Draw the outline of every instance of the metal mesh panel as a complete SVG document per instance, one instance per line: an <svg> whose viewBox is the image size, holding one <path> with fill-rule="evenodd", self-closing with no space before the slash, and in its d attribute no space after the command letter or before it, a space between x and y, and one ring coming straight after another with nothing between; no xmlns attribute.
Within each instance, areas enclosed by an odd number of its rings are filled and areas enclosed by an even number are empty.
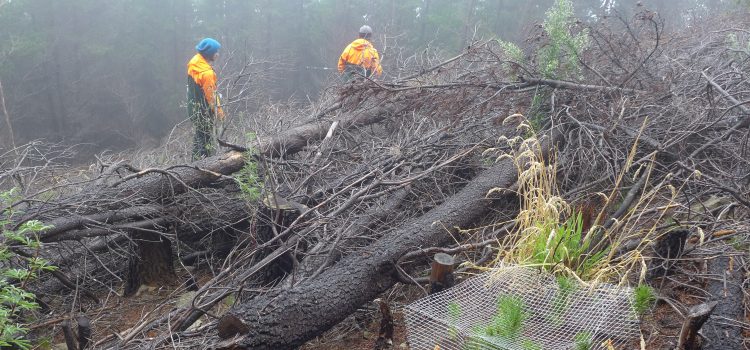
<svg viewBox="0 0 750 350"><path fill-rule="evenodd" d="M406 307L405 314L408 330L408 340L412 350L434 350L438 345L440 350L468 350L491 349L515 350L556 349L608 349L604 344L610 344L616 348L639 335L639 320L632 307L632 289L607 285L600 285L592 289L575 282L572 286L566 287L549 274L532 268L515 266L506 266L474 277L455 287L419 300ZM500 331L501 335L494 334L491 327L503 324L503 309L498 306L503 300L516 300L523 313L522 322L517 331Z"/></svg>

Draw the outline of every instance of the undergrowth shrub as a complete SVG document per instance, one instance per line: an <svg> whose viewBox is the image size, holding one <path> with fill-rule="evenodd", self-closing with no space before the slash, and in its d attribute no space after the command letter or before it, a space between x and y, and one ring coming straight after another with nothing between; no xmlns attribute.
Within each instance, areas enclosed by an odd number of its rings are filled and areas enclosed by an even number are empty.
<svg viewBox="0 0 750 350"><path fill-rule="evenodd" d="M516 44L499 40L499 44L506 57L517 64L522 65L526 62L537 62L535 69L542 78L563 80L570 79L581 79L582 71L581 56L584 50L589 46L590 40L589 32L586 28L576 32L576 20L574 16L574 8L571 0L556 0L553 6L546 11L542 28L547 39L544 45L533 52L528 60L524 59L523 52ZM545 109L546 103L551 97L551 93L546 89L539 89L533 96L527 115L530 115L529 124L537 131L541 130L548 119ZM503 64L507 74L517 73L512 64Z"/></svg>
<svg viewBox="0 0 750 350"><path fill-rule="evenodd" d="M262 186L262 181L259 174L258 164L256 160L256 153L254 148L250 147L244 154L245 164L241 170L235 175L235 180L237 183L244 199L249 202L256 202L261 198ZM251 145L256 138L255 134L249 132L246 136L247 141L246 144Z"/></svg>
<svg viewBox="0 0 750 350"><path fill-rule="evenodd" d="M29 349L33 346L26 336L28 331L27 320L29 312L39 308L35 295L27 290L27 286L30 282L37 278L41 272L56 270L55 266L50 265L48 261L40 257L41 243L37 233L52 227L34 219L24 223L16 229L12 228L12 218L15 213L11 204L17 200L17 190L10 190L0 194L0 207L6 208L0 215L0 228L2 232L2 240L0 240L0 348L13 347L23 349ZM21 248L31 253L31 257L22 256L17 253Z"/></svg>

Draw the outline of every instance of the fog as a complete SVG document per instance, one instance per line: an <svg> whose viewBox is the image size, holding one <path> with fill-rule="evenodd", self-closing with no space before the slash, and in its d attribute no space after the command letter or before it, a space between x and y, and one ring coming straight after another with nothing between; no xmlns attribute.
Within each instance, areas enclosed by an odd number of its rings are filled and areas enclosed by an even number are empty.
<svg viewBox="0 0 750 350"><path fill-rule="evenodd" d="M342 50L355 36L360 25L367 24L374 28L373 44L381 53L385 81L397 74L401 65L419 63L410 57L449 57L462 51L474 41L495 38L517 42L521 46L554 0L519 1L515 0L299 0L292 1L250 0L117 0L0 0L0 67L1 99L0 148L9 149L12 145L39 139L67 144L82 144L82 159L100 151L155 147L174 126L186 119L185 101L186 63L195 52L194 46L202 37L214 37L222 43L221 59L216 63L221 89L242 80L249 88L228 99L251 101L242 105L244 117L260 104L274 101L313 101L321 90L335 81L336 61ZM747 4L734 0L656 0L652 1L582 0L574 2L580 18L587 21L613 16L627 17L644 8L658 12L672 30L703 19L709 14L725 12Z"/></svg>

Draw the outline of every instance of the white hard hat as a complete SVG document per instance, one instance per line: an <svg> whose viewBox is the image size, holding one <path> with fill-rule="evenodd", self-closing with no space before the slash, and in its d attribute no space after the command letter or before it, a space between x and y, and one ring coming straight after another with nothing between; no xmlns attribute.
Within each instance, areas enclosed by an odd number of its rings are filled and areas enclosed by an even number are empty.
<svg viewBox="0 0 750 350"><path fill-rule="evenodd" d="M360 27L359 32L361 34L372 34L373 32L371 27L367 25L362 25L364 26Z"/></svg>

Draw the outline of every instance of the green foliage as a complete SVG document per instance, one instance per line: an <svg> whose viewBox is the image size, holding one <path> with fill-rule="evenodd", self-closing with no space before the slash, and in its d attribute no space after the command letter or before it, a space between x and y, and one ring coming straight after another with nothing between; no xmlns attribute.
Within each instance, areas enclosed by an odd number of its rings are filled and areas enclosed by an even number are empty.
<svg viewBox="0 0 750 350"><path fill-rule="evenodd" d="M507 58L515 63L520 64L524 64L524 55L522 49L514 43L505 41L498 41L499 45ZM510 75L516 72L513 64L503 63L503 67Z"/></svg>
<svg viewBox="0 0 750 350"><path fill-rule="evenodd" d="M652 308L656 301L656 294L654 290L651 286L645 285L640 285L634 289L633 294L633 298L632 305L633 309L637 315L642 315L649 311Z"/></svg>
<svg viewBox="0 0 750 350"><path fill-rule="evenodd" d="M245 152L245 164L235 177L237 183L244 199L249 202L256 202L261 198L262 184L259 174L257 162L255 160L255 150L251 148ZM246 136L247 144L252 144L256 137L254 133L248 133Z"/></svg>
<svg viewBox="0 0 750 350"><path fill-rule="evenodd" d="M561 225L557 226L553 225L545 225L540 228L541 234L538 235L534 241L533 253L531 259L532 263L538 264L551 271L558 265L562 265L577 273L577 275L583 278L590 275L607 253L606 249L589 255L590 240L583 238L582 232L582 216L580 212L571 217Z"/></svg>
<svg viewBox="0 0 750 350"><path fill-rule="evenodd" d="M523 350L540 350L543 348L537 343L530 339L522 337L524 322L529 316L524 303L519 297L507 295L499 297L497 304L497 309L495 314L487 325L483 326L475 326L472 330L472 335L465 342L464 350L505 349L505 347L498 347L495 343L506 344L510 344L510 342L520 343ZM491 337L495 338L492 343L484 339L484 337ZM449 304L449 313L451 312Z"/></svg>
<svg viewBox="0 0 750 350"><path fill-rule="evenodd" d="M572 2L568 0L556 0L555 5L546 12L546 17L543 24L543 28L548 38L549 42L535 53L538 69L544 78L553 79L565 79L580 75L581 67L579 60L580 54L589 45L589 34L585 29L574 35L571 30L574 22L574 12ZM547 118L544 107L550 96L547 91L534 93L528 113L531 126L536 131L540 131ZM516 46L505 45L501 44L502 49L511 57L523 56L522 51Z"/></svg>
<svg viewBox="0 0 750 350"><path fill-rule="evenodd" d="M562 316L568 307L571 294L578 288L578 284L573 278L566 276L557 276L556 280L558 287L558 292L552 304L553 311L551 316L551 321L556 324L562 324Z"/></svg>
<svg viewBox="0 0 750 350"><path fill-rule="evenodd" d="M579 332L574 336L575 350L589 350L593 349L593 338L591 332Z"/></svg>
<svg viewBox="0 0 750 350"><path fill-rule="evenodd" d="M557 276L556 280L559 290L558 296L566 299L577 289L578 285L574 279L570 277L564 276Z"/></svg>
<svg viewBox="0 0 750 350"><path fill-rule="evenodd" d="M529 339L524 339L521 344L523 350L543 350L542 346L535 342Z"/></svg>
<svg viewBox="0 0 750 350"><path fill-rule="evenodd" d="M457 324L461 314L461 308L459 304L455 302L451 302L447 305L448 309L449 336L449 339L457 339L458 333Z"/></svg>
<svg viewBox="0 0 750 350"><path fill-rule="evenodd" d="M252 154L246 154L246 162L242 169L238 173L235 178L238 184L244 199L250 202L254 202L259 200L261 195L261 185L258 170L257 162L253 161Z"/></svg>
<svg viewBox="0 0 750 350"><path fill-rule="evenodd" d="M529 110L529 122L531 127L534 132L538 132L542 129L543 125L547 118L546 114L543 110L544 106L544 101L548 100L550 95L545 90L540 92L536 92L533 96Z"/></svg>
<svg viewBox="0 0 750 350"><path fill-rule="evenodd" d="M494 336L512 340L519 338L523 328L523 322L527 317L527 313L523 302L519 297L505 295L499 298L497 304L497 311L490 322L485 328L485 334L488 336Z"/></svg>
<svg viewBox="0 0 750 350"><path fill-rule="evenodd" d="M510 42L500 41L499 43L503 51L509 59L513 60L517 63L524 63L524 57L523 52L520 47L519 47L514 43Z"/></svg>
<svg viewBox="0 0 750 350"><path fill-rule="evenodd" d="M0 207L5 208L0 217L0 227L3 238L0 244L0 347L14 347L22 349L31 349L32 343L24 338L28 330L22 320L25 312L34 310L39 307L35 300L35 295L25 289L26 284L36 278L41 271L52 271L57 268L38 256L41 245L37 233L52 227L35 220L25 222L16 230L11 229L11 220L14 213L11 205L17 197L16 190L0 193ZM22 247L36 251L31 258L17 255L10 246Z"/></svg>
<svg viewBox="0 0 750 350"><path fill-rule="evenodd" d="M452 323L456 323L461 314L461 308L459 304L455 302L452 302L448 304L448 311L449 319Z"/></svg>
<svg viewBox="0 0 750 350"><path fill-rule="evenodd" d="M475 326L472 331L472 336L467 339L464 348L466 350L473 350L486 349L492 345L481 337L496 337L502 340L511 341L517 340L521 335L523 328L523 322L527 317L524 303L520 298L513 296L506 295L499 298L497 304L497 310L491 321L486 326Z"/></svg>
<svg viewBox="0 0 750 350"><path fill-rule="evenodd" d="M549 38L549 44L541 49L538 53L540 70L545 78L565 78L573 75L580 74L580 66L578 61L581 52L589 43L588 31L584 30L574 35L571 33L572 19L574 14L571 0L556 0L555 5L547 11L543 27Z"/></svg>

